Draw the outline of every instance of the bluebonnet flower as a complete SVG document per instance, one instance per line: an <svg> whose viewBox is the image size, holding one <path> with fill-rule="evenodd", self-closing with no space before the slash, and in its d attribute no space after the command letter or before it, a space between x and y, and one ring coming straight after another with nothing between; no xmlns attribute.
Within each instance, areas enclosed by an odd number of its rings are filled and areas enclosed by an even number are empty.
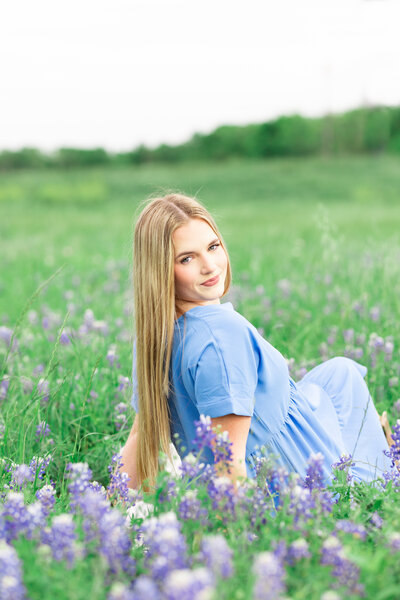
<svg viewBox="0 0 400 600"><path fill-rule="evenodd" d="M44 378L40 378L37 384L37 392L39 396L40 400L40 402L42 406L47 404L49 400L49 381Z"/></svg>
<svg viewBox="0 0 400 600"><path fill-rule="evenodd" d="M230 578L233 574L233 560L232 562L233 553L226 540L222 535L218 534L214 535L208 535L202 539L198 556L199 560L204 563L207 568L211 571L216 578Z"/></svg>
<svg viewBox="0 0 400 600"><path fill-rule="evenodd" d="M288 512L294 516L293 520L294 522L294 528L297 529L302 526L302 524L313 518L313 512L317 505L315 496L311 493L309 489L295 484L290 490L289 494L290 502L288 508Z"/></svg>
<svg viewBox="0 0 400 600"><path fill-rule="evenodd" d="M353 537L365 540L367 535L367 532L364 526L360 524L357 524L349 520L345 519L341 519L337 521L335 525L336 529L353 535Z"/></svg>
<svg viewBox="0 0 400 600"><path fill-rule="evenodd" d="M344 586L348 589L350 593L363 595L364 590L363 585L359 583L359 576L360 572L358 567L347 558L343 547L339 540L334 536L329 536L323 543L321 550L321 565L327 565L332 566L331 575L336 578L333 585L336 587Z"/></svg>
<svg viewBox="0 0 400 600"><path fill-rule="evenodd" d="M20 492L14 492L12 491L7 494L3 508L3 516L5 519L5 537L7 542L17 538L20 533L27 530L29 523L29 515L26 507L24 503L24 495Z"/></svg>
<svg viewBox="0 0 400 600"><path fill-rule="evenodd" d="M285 589L284 578L285 574L283 566L280 560L271 552L262 552L256 556L253 563L252 570L256 578L253 590L253 600L276 600L280 598Z"/></svg>
<svg viewBox="0 0 400 600"><path fill-rule="evenodd" d="M215 439L215 444L213 448L214 458L214 464L219 464L220 463L229 469L231 463L233 458L232 447L232 443L229 439L227 430L222 432L218 432Z"/></svg>
<svg viewBox="0 0 400 600"><path fill-rule="evenodd" d="M42 538L42 542L48 544L51 549L53 558L57 561L66 560L68 568L72 568L76 558L80 555L79 546L76 545L77 536L73 519L71 514L67 513L63 513L54 517L51 526L50 531L44 531Z"/></svg>
<svg viewBox="0 0 400 600"><path fill-rule="evenodd" d="M400 459L400 420L399 418L393 428L392 433L393 445L389 447L389 450L384 450L384 454L390 458L392 462L391 467L395 467L397 463Z"/></svg>
<svg viewBox="0 0 400 600"><path fill-rule="evenodd" d="M128 574L132 578L135 574L136 568L134 559L130 555L132 547L132 543L125 517L116 509L111 508L104 513L98 523L99 531L99 551L106 559L110 569L113 573L117 573L121 570Z"/></svg>
<svg viewBox="0 0 400 600"><path fill-rule="evenodd" d="M353 476L351 469L356 465L352 460L352 456L349 454L343 453L340 457L338 461L331 465L332 470L338 469L340 471L346 471L346 482L351 483Z"/></svg>
<svg viewBox="0 0 400 600"><path fill-rule="evenodd" d="M112 463L107 467L110 474L110 481L107 490L109 498L117 501L121 499L125 502L128 502L129 493L128 482L130 479L127 473L120 471L120 469L123 465L122 460L122 455L118 453L112 456Z"/></svg>
<svg viewBox="0 0 400 600"><path fill-rule="evenodd" d="M38 425L36 429L35 436L36 441L40 441L39 440L49 436L51 432L49 427L47 423L45 421L41 421Z"/></svg>
<svg viewBox="0 0 400 600"><path fill-rule="evenodd" d="M197 521L199 525L206 525L208 516L208 511L204 508L202 506L200 501L197 497L197 489L189 489L184 495L179 503L177 512L181 520L185 521L188 520L192 520Z"/></svg>
<svg viewBox="0 0 400 600"><path fill-rule="evenodd" d="M387 545L390 550L392 554L399 552L400 552L400 533L398 532L390 532L388 535L388 541Z"/></svg>
<svg viewBox="0 0 400 600"><path fill-rule="evenodd" d="M286 554L286 559L289 564L293 564L300 560L304 558L310 558L311 555L307 541L303 538L299 538L293 542L288 546Z"/></svg>
<svg viewBox="0 0 400 600"><path fill-rule="evenodd" d="M396 400L393 405L394 410L399 416L400 412L400 398Z"/></svg>
<svg viewBox="0 0 400 600"><path fill-rule="evenodd" d="M161 600L160 592L156 584L152 579L145 575L140 575L135 581L133 587L133 600Z"/></svg>
<svg viewBox="0 0 400 600"><path fill-rule="evenodd" d="M0 598L3 600L24 600L26 591L22 581L22 568L16 550L4 540L0 540Z"/></svg>
<svg viewBox="0 0 400 600"><path fill-rule="evenodd" d="M187 477L191 480L198 476L204 467L204 463L200 462L199 458L192 453L188 453L182 460L179 467L179 471L182 477Z"/></svg>
<svg viewBox="0 0 400 600"><path fill-rule="evenodd" d="M113 583L113 584L107 597L107 600L136 600L136 597L132 590L126 585L119 582ZM145 600L150 600L151 596L147 596Z"/></svg>
<svg viewBox="0 0 400 600"><path fill-rule="evenodd" d="M199 568L194 570L186 569L178 569L173 571L168 575L164 585L164 594L166 600L211 600L214 593L214 581L211 572L205 568Z"/></svg>
<svg viewBox="0 0 400 600"><path fill-rule="evenodd" d="M61 334L60 339L60 343L63 345L70 345L71 343L71 341L69 337L67 332L65 331L64 330Z"/></svg>
<svg viewBox="0 0 400 600"><path fill-rule="evenodd" d="M36 498L41 502L44 512L48 515L54 506L55 502L55 495L56 489L51 485L46 485L36 491Z"/></svg>
<svg viewBox="0 0 400 600"><path fill-rule="evenodd" d="M140 527L140 537L147 549L145 557L145 564L149 568L152 575L157 581L163 580L169 572L175 569L183 569L189 567L186 542L181 531L181 525L177 519L176 513L168 512L156 517L152 517L144 521Z"/></svg>
<svg viewBox="0 0 400 600"><path fill-rule="evenodd" d="M127 422L127 417L126 413L127 409L128 408L126 403L121 402L115 406L115 414L116 412L115 421L115 426L117 431L121 429Z"/></svg>
<svg viewBox="0 0 400 600"><path fill-rule="evenodd" d="M84 491L88 488L90 480L92 476L92 472L87 464L88 463L68 463L66 469L67 473L66 476L69 481L68 486L68 490L70 494L70 505L73 510L80 504L81 497Z"/></svg>
<svg viewBox="0 0 400 600"><path fill-rule="evenodd" d="M381 529L384 521L377 511L374 511L371 516L370 519L370 523L376 527L377 529Z"/></svg>
<svg viewBox="0 0 400 600"><path fill-rule="evenodd" d="M324 458L322 454L318 452L318 453L310 455L308 462L308 465L304 482L304 486L310 490L317 489L321 489L324 487L323 464Z"/></svg>
<svg viewBox="0 0 400 600"><path fill-rule="evenodd" d="M205 447L212 448L216 438L216 433L212 429L211 417L201 414L199 420L194 422L196 429L196 435L193 443L197 450L200 451Z"/></svg>
<svg viewBox="0 0 400 600"><path fill-rule="evenodd" d="M0 401L6 399L10 381L10 380L9 376L5 375L0 381Z"/></svg>
<svg viewBox="0 0 400 600"><path fill-rule="evenodd" d="M9 347L10 345L13 333L13 330L5 326L0 326L0 339L3 340L6 346Z"/></svg>
<svg viewBox="0 0 400 600"><path fill-rule="evenodd" d="M208 482L207 489L208 495L212 501L212 509L219 512L222 516L223 523L226 524L235 514L235 509L238 502L238 497L235 492L235 487L231 480L227 477L215 477Z"/></svg>
<svg viewBox="0 0 400 600"><path fill-rule="evenodd" d="M20 489L28 482L33 481L34 475L32 471L28 465L24 464L21 464L16 466L13 472L11 482L11 487Z"/></svg>
<svg viewBox="0 0 400 600"><path fill-rule="evenodd" d="M115 346L111 346L108 351L106 357L106 358L112 368L114 365L118 367L119 366L117 362L118 360L118 355L117 355Z"/></svg>
<svg viewBox="0 0 400 600"><path fill-rule="evenodd" d="M50 455L46 457L38 457L34 456L29 464L29 468L31 469L33 476L39 478L37 479L43 480L46 470L50 463L52 459Z"/></svg>

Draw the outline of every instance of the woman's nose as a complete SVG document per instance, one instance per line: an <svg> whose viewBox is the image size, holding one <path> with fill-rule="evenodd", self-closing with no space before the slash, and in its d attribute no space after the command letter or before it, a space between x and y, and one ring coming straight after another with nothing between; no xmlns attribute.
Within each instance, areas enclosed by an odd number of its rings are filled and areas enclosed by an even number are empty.
<svg viewBox="0 0 400 600"><path fill-rule="evenodd" d="M215 261L213 257L209 254L202 256L202 270L206 272L206 273L211 272L215 270Z"/></svg>

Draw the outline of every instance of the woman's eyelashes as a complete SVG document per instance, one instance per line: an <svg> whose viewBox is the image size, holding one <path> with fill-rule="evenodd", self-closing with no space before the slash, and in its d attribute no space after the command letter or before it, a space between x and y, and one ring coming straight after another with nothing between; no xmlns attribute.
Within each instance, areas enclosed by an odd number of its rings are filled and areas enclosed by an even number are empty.
<svg viewBox="0 0 400 600"><path fill-rule="evenodd" d="M188 256L184 258L180 261L182 265L183 264L189 264L185 261L188 261L186 260L192 257L190 256ZM216 248L221 245L219 244L221 243L214 243L216 244L212 244L209 248L209 251L212 248Z"/></svg>

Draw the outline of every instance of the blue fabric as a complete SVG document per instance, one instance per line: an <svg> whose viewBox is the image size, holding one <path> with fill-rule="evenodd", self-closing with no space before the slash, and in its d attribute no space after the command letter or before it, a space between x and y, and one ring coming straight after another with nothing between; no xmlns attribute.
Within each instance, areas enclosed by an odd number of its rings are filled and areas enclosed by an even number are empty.
<svg viewBox="0 0 400 600"><path fill-rule="evenodd" d="M251 424L246 447L246 464L248 477L255 477L255 458L263 453L274 455L280 464L304 477L310 454L320 452L324 457L324 475L327 481L331 475L331 466L344 453L352 454L356 463L353 472L357 480L371 480L390 467L390 462L382 451L388 447L376 410L364 379L368 369L348 358L338 357L329 360L309 371L301 381L295 383L289 375L287 363L279 351L260 335L256 328L234 309L231 303L193 307L176 321L170 372L170 380L174 388L169 397L171 416L171 429L174 442L181 457L192 451L195 434L194 422L202 414L217 417L229 414L251 416ZM135 377L135 350L134 346L132 404L137 412L137 391ZM211 450L205 457L206 461L212 462Z"/></svg>

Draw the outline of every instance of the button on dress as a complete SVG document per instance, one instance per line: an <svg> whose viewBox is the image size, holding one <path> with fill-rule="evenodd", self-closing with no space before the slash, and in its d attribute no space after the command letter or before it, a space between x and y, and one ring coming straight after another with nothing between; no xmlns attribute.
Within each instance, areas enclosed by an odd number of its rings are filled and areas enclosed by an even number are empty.
<svg viewBox="0 0 400 600"><path fill-rule="evenodd" d="M374 404L364 380L367 369L350 358L335 357L312 369L297 383L290 377L287 363L281 353L262 337L256 328L232 307L230 302L225 303L193 307L176 321L170 369L171 392L168 398L171 417L171 435L181 459L194 448L195 428L194 423L202 413L212 418L232 414L251 416L251 422L246 447L246 467L248 477L255 477L255 459L262 455L272 455L280 465L305 477L309 455L320 452L324 458L323 469L326 482L331 478L331 466L343 453L352 454L355 465L352 470L355 479L369 481L379 476L390 467L391 462L383 453L388 447ZM134 354L133 361L133 387L132 406L138 411ZM203 462L212 462L213 458L210 450L204 450Z"/></svg>

